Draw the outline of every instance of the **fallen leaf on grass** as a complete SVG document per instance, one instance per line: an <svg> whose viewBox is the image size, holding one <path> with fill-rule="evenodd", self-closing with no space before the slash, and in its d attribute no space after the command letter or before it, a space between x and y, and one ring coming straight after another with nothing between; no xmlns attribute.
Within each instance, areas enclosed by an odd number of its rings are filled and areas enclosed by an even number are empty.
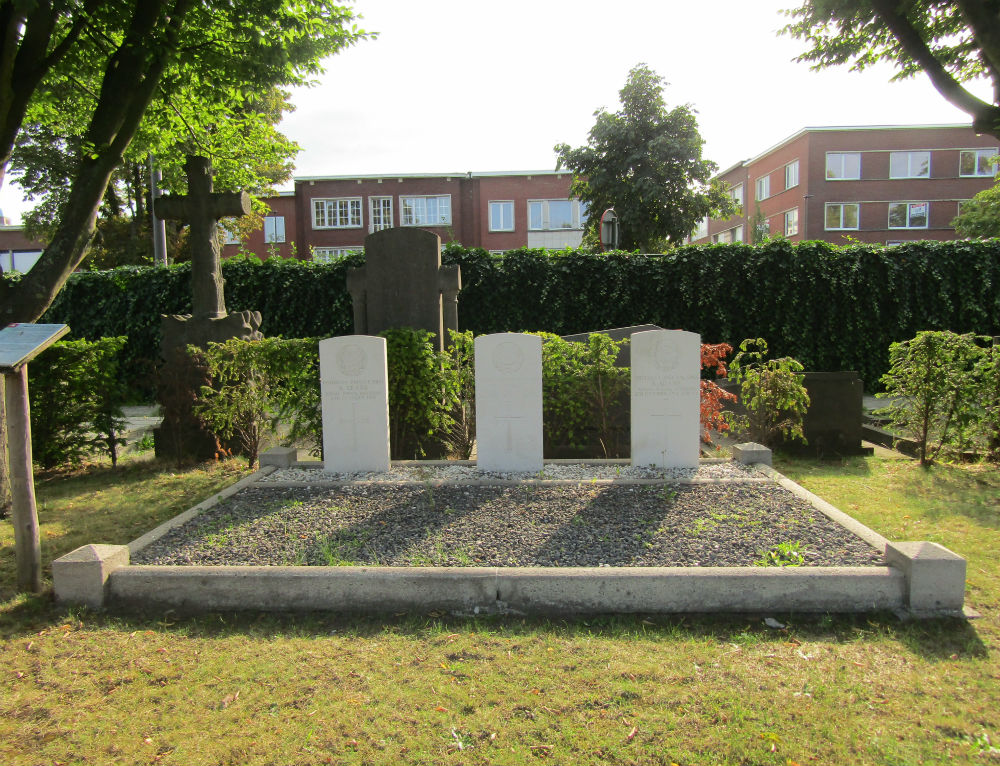
<svg viewBox="0 0 1000 766"><path fill-rule="evenodd" d="M632 741L636 735L637 733L637 728L638 727L634 726L633 727L629 733L626 738L626 741Z"/></svg>
<svg viewBox="0 0 1000 766"><path fill-rule="evenodd" d="M220 706L220 710L225 710L238 699L240 693L241 692L237 691L231 694L227 694L222 700Z"/></svg>
<svg viewBox="0 0 1000 766"><path fill-rule="evenodd" d="M447 708L439 705L439 706L435 707L435 711L438 712L447 712L448 710Z"/></svg>

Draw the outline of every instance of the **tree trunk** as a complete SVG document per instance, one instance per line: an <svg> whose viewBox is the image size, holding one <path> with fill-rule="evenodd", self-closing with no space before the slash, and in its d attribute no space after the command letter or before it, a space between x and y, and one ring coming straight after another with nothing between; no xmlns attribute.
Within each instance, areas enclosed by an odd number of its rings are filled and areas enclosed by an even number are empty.
<svg viewBox="0 0 1000 766"><path fill-rule="evenodd" d="M11 486L9 470L7 420L5 401L5 382L6 376L0 374L0 518L8 516L11 511Z"/></svg>

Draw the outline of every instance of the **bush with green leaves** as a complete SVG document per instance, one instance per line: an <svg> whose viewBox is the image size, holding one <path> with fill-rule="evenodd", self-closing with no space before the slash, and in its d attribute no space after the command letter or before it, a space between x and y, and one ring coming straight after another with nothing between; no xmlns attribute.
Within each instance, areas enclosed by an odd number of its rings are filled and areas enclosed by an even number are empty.
<svg viewBox="0 0 1000 766"><path fill-rule="evenodd" d="M44 468L78 464L89 455L103 452L117 465L119 447L125 442L121 435L126 423L123 411L125 389L119 371L118 359L127 338L119 336L92 341L82 340L56 342L28 365L33 459Z"/></svg>
<svg viewBox="0 0 1000 766"><path fill-rule="evenodd" d="M990 339L970 333L959 334L949 331L922 331L911 339L889 346L890 370L881 378L889 404L877 412L888 416L893 432L916 442L920 464L928 467L942 454L959 454L977 448L977 443L987 448L991 428L995 427L996 349L984 350L983 345Z"/></svg>
<svg viewBox="0 0 1000 766"><path fill-rule="evenodd" d="M627 423L623 422L624 407L629 391L629 368L615 366L618 353L629 340L615 341L601 333L592 333L586 342L570 342L550 333L538 333L543 337L542 356L544 441L547 451L555 446L584 448L595 441L605 457L617 457L627 454Z"/></svg>
<svg viewBox="0 0 1000 766"><path fill-rule="evenodd" d="M730 415L731 430L755 442L774 448L783 441L801 440L804 444L803 420L810 402L802 375L803 365L791 357L767 359L768 345L763 338L747 338L740 344L739 350L729 366L729 377L739 385L739 399L745 413Z"/></svg>
<svg viewBox="0 0 1000 766"><path fill-rule="evenodd" d="M443 385L451 391L452 410L450 414L452 423L444 437L444 444L450 457L461 459L470 459L474 447L476 436L474 338L472 332L460 332L449 330L449 347L446 352L443 370L444 376Z"/></svg>

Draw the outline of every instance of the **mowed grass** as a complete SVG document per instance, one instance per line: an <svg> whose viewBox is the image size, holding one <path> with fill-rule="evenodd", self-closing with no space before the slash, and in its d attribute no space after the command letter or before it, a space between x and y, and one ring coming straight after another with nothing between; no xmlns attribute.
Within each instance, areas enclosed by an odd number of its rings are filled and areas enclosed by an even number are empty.
<svg viewBox="0 0 1000 766"><path fill-rule="evenodd" d="M971 623L953 619L904 624L893 616L774 615L786 628L766 628L760 616L639 616L578 619L458 618L432 614L382 616L218 614L196 616L156 613L134 616L59 609L47 598L14 596L10 522L0 522L0 584L7 600L0 605L0 764L30 764L524 764L893 764L998 762L1000 742L1000 555L1000 471L994 468L937 466L926 472L908 461L860 458L835 463L781 462L777 468L892 539L932 539L969 558L968 604L984 615ZM38 482L46 557L56 556L84 542L124 542L231 481L243 470L235 464L212 465L183 473L140 462L119 472L97 466L81 474Z"/></svg>

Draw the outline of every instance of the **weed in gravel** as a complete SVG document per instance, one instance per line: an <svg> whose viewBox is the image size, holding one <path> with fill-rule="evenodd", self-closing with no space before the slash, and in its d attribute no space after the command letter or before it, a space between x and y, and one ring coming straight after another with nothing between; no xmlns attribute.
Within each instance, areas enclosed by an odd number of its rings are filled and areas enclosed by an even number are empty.
<svg viewBox="0 0 1000 766"><path fill-rule="evenodd" d="M351 566L358 565L361 561L362 555L369 537L370 533L364 530L350 533L338 532L327 537L319 546L319 551L326 566Z"/></svg>
<svg viewBox="0 0 1000 766"><path fill-rule="evenodd" d="M805 560L803 555L800 551L800 542L791 542L779 543L765 553L761 559L754 561L755 566L771 567L796 566L804 564Z"/></svg>

